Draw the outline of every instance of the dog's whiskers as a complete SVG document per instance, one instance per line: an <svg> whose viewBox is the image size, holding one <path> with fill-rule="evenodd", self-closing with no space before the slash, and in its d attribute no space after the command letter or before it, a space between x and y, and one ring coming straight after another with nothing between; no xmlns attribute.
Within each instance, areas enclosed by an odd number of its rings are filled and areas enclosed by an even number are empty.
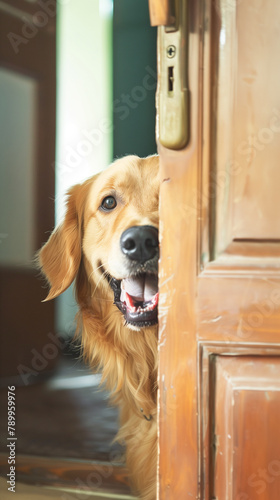
<svg viewBox="0 0 280 500"><path fill-rule="evenodd" d="M97 271L101 268L102 268L102 264L100 264L97 268L93 269L88 278L89 279L90 279L94 272ZM106 272L102 273L102 274L106 274L104 273Z"/></svg>
<svg viewBox="0 0 280 500"><path fill-rule="evenodd" d="M103 267L101 263L95 270L96 271Z"/></svg>
<svg viewBox="0 0 280 500"><path fill-rule="evenodd" d="M99 284L103 277L105 277L105 278L109 275L107 271L104 270L101 275L91 295L91 297L93 297L99 285ZM90 278L95 271L100 269L101 267L103 270L103 266L102 264L99 266L94 270L92 272L89 277L90 280ZM103 300L105 299L100 299L99 297L99 300Z"/></svg>
<svg viewBox="0 0 280 500"><path fill-rule="evenodd" d="M95 287L91 295L92 298L95 293L101 280L105 274L106 273L102 273L102 274Z"/></svg>

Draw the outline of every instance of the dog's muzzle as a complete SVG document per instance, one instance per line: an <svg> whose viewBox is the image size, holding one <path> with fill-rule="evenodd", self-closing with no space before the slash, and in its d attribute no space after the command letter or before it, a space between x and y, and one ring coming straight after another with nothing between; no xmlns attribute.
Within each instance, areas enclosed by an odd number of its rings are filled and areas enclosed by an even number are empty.
<svg viewBox="0 0 280 500"><path fill-rule="evenodd" d="M153 226L134 226L124 231L121 236L120 241L121 250L128 260L128 267L130 270L127 277L121 280L110 277L109 283L114 292L114 303L123 314L126 322L136 327L144 327L151 326L157 323L158 319L158 257L159 253L158 230Z"/></svg>

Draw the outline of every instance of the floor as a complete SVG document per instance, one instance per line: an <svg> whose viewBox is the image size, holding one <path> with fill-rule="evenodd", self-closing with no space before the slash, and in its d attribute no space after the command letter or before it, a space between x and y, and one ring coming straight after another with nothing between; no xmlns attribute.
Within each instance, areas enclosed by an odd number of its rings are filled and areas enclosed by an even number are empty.
<svg viewBox="0 0 280 500"><path fill-rule="evenodd" d="M52 488L33 486L22 484L17 484L15 493L13 497L19 500L87 500L85 499L94 500L137 500L135 497L110 494L106 494L83 492L81 491L73 493L72 491ZM0 496L1 500L11 500L12 493L8 491L6 481L4 478L0 478Z"/></svg>
<svg viewBox="0 0 280 500"><path fill-rule="evenodd" d="M122 462L123 450L118 443L112 443L118 429L118 412L110 403L108 393L99 387L100 375L92 374L86 366L71 352L65 352L58 361L55 369L51 376L45 380L31 386L16 386L16 452L19 457L26 456L34 458L38 457L38 472L42 457L52 463L62 460L81 465L80 461L110 464L117 461ZM51 489L41 486L36 486L36 469L33 464L31 485L16 483L16 496L23 500L34 498L42 500L50 498L68 500L77 498L77 486L74 492L65 489ZM0 406L1 410L0 429L0 454L3 459L7 453L7 386L0 389ZM87 491L78 493L79 498L93 498L97 499L112 498L131 498L127 486L125 495L114 492L114 486L110 493L102 493L102 489L96 492ZM12 493L7 490L6 471L2 468L0 475L5 477L0 479L0 498L4 500Z"/></svg>
<svg viewBox="0 0 280 500"><path fill-rule="evenodd" d="M61 358L52 377L41 383L30 386L16 387L16 421L17 453L50 457L75 458L97 460L107 460L109 454L120 449L118 445L112 443L118 428L118 414L116 409L110 405L107 393L99 389L100 376L92 374L83 364L68 353ZM5 451L7 442L7 424L5 416L1 414L0 429L0 451ZM7 407L7 388L0 390L0 404L2 409Z"/></svg>

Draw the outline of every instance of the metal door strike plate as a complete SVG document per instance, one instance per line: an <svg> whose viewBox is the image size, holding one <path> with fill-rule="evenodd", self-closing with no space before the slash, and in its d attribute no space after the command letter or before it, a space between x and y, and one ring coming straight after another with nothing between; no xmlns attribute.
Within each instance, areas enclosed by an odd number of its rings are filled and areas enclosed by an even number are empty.
<svg viewBox="0 0 280 500"><path fill-rule="evenodd" d="M157 92L157 136L161 144L170 149L178 150L183 148L187 145L189 138L189 92L187 86L188 52L187 11L187 2L183 0L176 2L175 24L172 26L162 26L158 27L158 58L159 80Z"/></svg>

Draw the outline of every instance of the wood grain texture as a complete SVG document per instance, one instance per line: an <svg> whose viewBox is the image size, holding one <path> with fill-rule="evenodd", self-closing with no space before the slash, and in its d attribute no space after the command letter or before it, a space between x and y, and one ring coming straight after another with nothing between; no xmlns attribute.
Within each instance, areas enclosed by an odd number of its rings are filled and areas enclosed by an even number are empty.
<svg viewBox="0 0 280 500"><path fill-rule="evenodd" d="M208 274L207 276L201 275L198 286L198 333L200 339L228 342L264 342L279 343L280 309L280 277L276 275L268 276L260 268L258 276L250 275L250 271L247 267L247 274L240 274L240 269L235 268L228 277L226 270L220 268L219 273Z"/></svg>
<svg viewBox="0 0 280 500"><path fill-rule="evenodd" d="M280 392L277 380L279 375L280 336L280 257L278 208L271 214L271 206L279 207L277 191L279 173L275 142L268 153L270 167L265 171L266 159L258 155L259 168L235 169L235 138L241 130L254 132L260 117L267 117L272 95L267 98L263 75L256 72L252 81L244 81L251 71L251 59L242 53L242 43L254 51L254 41L260 28L259 15L264 10L262 59L264 69L269 65L271 44L275 55L278 37L270 37L267 20L272 7L258 0L259 11L254 9L252 2L227 4L223 0L211 3L205 0L192 10L190 21L193 30L189 42L191 57L189 70L191 98L191 142L187 148L176 153L159 146L162 177L161 198L160 320L159 337L159 500L192 498L227 500L258 500L259 494L270 500L279 497L277 450L280 437L274 413L279 413ZM220 441L229 442L225 421L234 428L240 442L224 453L213 438L218 424ZM220 375L216 367L230 357L232 367L223 380L228 391L222 389ZM231 379L242 381L233 412L230 395ZM272 370L276 375L272 393L262 376ZM253 489L247 482L249 477L251 482L267 481L266 492L260 493L260 483ZM244 101L243 111L236 104L237 82ZM262 64L255 52L252 62L261 71ZM277 106L278 96L276 82L272 91ZM237 55L247 68L236 65ZM254 92L262 95L257 104ZM266 206L264 192L271 198ZM244 34L246 19L250 28ZM234 474L227 480L233 465ZM277 82L278 66L274 76ZM252 471L249 460L255 464ZM279 19L278 5L275 12Z"/></svg>
<svg viewBox="0 0 280 500"><path fill-rule="evenodd" d="M215 217L216 235L216 256L234 239L280 239L280 221L278 215L280 208L280 199L278 195L278 187L280 183L280 171L278 167L278 160L280 152L280 101L279 90L280 72L278 62L280 38L278 27L280 16L280 4L275 0L268 4L263 0L227 3L219 0L215 4L215 20L216 30L213 34L212 41L215 58L215 74L213 82L215 89L215 112L212 123L216 122L213 132L212 157L213 170L210 175L210 192L217 200Z"/></svg>
<svg viewBox="0 0 280 500"><path fill-rule="evenodd" d="M210 13L209 28L211 37L204 36L204 53L206 58L210 46L211 71L210 75L211 89L209 100L204 100L203 118L210 117L210 132L206 124L202 153L202 191L199 196L201 219L200 273L198 277L197 310L197 331L202 355L199 362L200 380L199 436L201 455L201 499L209 498L241 500L273 499L279 496L279 484L270 472L277 473L277 448L280 437L273 415L280 402L277 380L274 385L274 391L265 396L267 387L263 375L273 369L278 377L280 326L280 249L278 236L279 222L277 218L279 199L275 187L278 183L276 144L266 144L270 167L265 170L266 160L260 151L247 163L248 156L242 155L235 137L244 142L260 130L260 115L264 123L268 118L272 95L266 97L266 86L263 81L264 72L260 74L260 67L269 64L271 55L268 46L274 43L273 54L278 46L277 36L272 39L266 23L262 24L262 50L267 50L267 57L256 55L254 41L259 28L255 9L253 17L249 14L252 4L232 4L230 8L221 0ZM226 361L233 367L225 376L224 383L228 391L222 389L221 371L216 367ZM243 385L234 401L234 408L230 394L235 379ZM239 440L238 449L228 436L228 427L234 428ZM245 74L249 75L257 59L259 66L250 83L245 81ZM252 96L259 92L263 95L261 107ZM258 2L258 13L267 8L263 2ZM273 91L276 104L279 96L276 85ZM272 14L270 5L263 19ZM245 57L249 49L253 52L252 58ZM243 104L236 103L238 91ZM206 75L204 75L204 88L208 89ZM269 214L271 203L274 207L273 215ZM262 170L254 169L256 162ZM265 489L261 485L261 481L266 481ZM246 366L245 355L250 356ZM235 63L242 61L243 68ZM270 202L264 199L265 191ZM207 150L211 158L207 162ZM260 416L263 408L265 417Z"/></svg>
<svg viewBox="0 0 280 500"><path fill-rule="evenodd" d="M193 9L191 22L195 28L195 33L189 38L189 50L192 55L190 73L190 90L192 95L191 108L191 141L186 149L176 152L165 149L159 145L161 171L160 232L161 255L160 260L159 345L160 366L159 373L159 483L158 499L171 499L196 498L198 491L197 409L197 385L196 381L197 345L195 336L196 326L195 306L197 258L197 210L189 210L193 202L193 193L197 192L198 176L199 78L199 36L198 11Z"/></svg>
<svg viewBox="0 0 280 500"><path fill-rule="evenodd" d="M173 24L175 20L174 15L172 11L172 0L149 0L149 4L150 22L151 26L168 26Z"/></svg>
<svg viewBox="0 0 280 500"><path fill-rule="evenodd" d="M275 369L277 377L277 364L279 364L280 344L270 345L237 342L239 343L208 342L202 341L199 345L199 364L200 368L199 381L200 404L199 415L200 425L199 432L200 436L201 498L205 499L212 498L216 489L221 487L220 481L224 488L227 487L224 482L226 468L231 471L236 451L230 446L232 442L228 435L227 428L234 423L232 399L227 394L234 392L234 384L244 388L266 390L262 383L266 373ZM258 440L251 439L248 445L248 450L254 450L258 444ZM239 466L246 471L247 463L239 453ZM254 419L253 417L247 430L254 436ZM235 419L237 423L246 417L246 412L238 414ZM222 370L226 363L235 368L230 371ZM231 482L231 487L236 489L237 482L234 477ZM250 500L241 493L240 497L236 496L237 500ZM217 470L223 468L221 475L221 481L217 480L219 476ZM262 369L261 363L267 363L268 368ZM227 448L221 449L221 443L227 444ZM233 490L227 489L227 494L231 495ZM277 391L273 396L278 400ZM221 374L226 373L223 381ZM270 437L266 435L268 445ZM224 498L225 491L223 491L221 498ZM276 368L273 364L276 359ZM278 386L277 380L274 389Z"/></svg>
<svg viewBox="0 0 280 500"><path fill-rule="evenodd" d="M216 454L213 497L234 500L239 498L264 500L278 498L280 491L280 442L279 423L280 401L279 395L280 387L280 357L239 357L217 356L216 360L215 403L215 420L214 433Z"/></svg>

